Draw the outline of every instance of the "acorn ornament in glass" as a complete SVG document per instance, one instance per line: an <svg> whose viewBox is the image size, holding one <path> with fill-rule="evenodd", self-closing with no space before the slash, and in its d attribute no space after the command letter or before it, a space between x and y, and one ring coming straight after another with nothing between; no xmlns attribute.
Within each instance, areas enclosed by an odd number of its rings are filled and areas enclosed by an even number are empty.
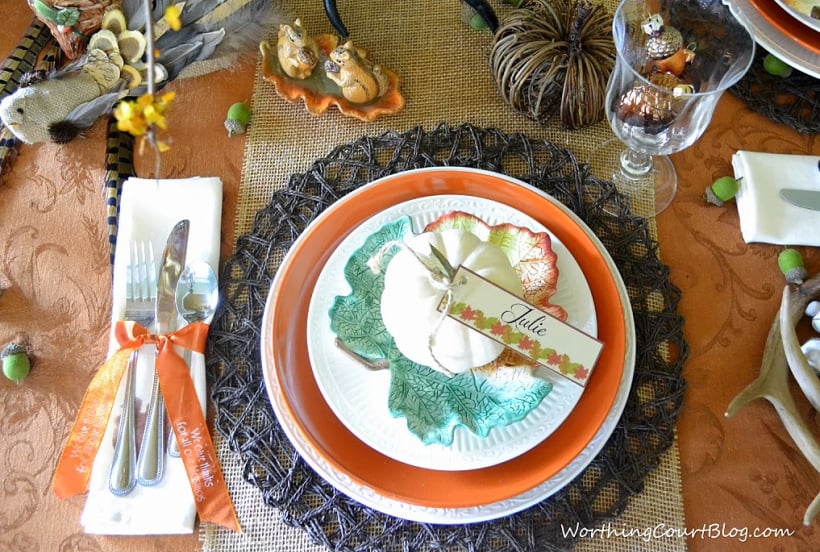
<svg viewBox="0 0 820 552"><path fill-rule="evenodd" d="M601 150L610 151L617 143L620 153L613 155L617 163L608 176L627 194L643 186L654 187L654 214L658 214L670 204L677 190L677 173L668 155L690 147L705 131L717 106L720 96L746 73L754 57L754 41L747 29L734 18L721 0L622 0L613 18L613 36L617 53L616 63L607 85L606 112L608 120L617 138L602 146Z"/></svg>

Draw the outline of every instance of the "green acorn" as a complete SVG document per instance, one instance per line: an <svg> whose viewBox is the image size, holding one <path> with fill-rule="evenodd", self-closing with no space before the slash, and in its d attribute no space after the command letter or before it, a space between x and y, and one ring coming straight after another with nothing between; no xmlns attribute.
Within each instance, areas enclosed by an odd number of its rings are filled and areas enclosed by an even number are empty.
<svg viewBox="0 0 820 552"><path fill-rule="evenodd" d="M7 379L14 381L18 384L30 374L30 360L25 348L18 343L12 342L7 345L0 353L0 358L2 358L3 372Z"/></svg>
<svg viewBox="0 0 820 552"><path fill-rule="evenodd" d="M233 104L232 104L228 110L226 119L224 124L229 137L244 133L251 116L251 112L248 106L242 102L238 102Z"/></svg>
<svg viewBox="0 0 820 552"><path fill-rule="evenodd" d="M715 180L705 191L705 198L707 202L721 207L726 202L735 197L739 188L739 183L743 178L737 179L730 176L724 176Z"/></svg>
<svg viewBox="0 0 820 552"><path fill-rule="evenodd" d="M481 16L477 12L470 17L469 22L469 26L474 30L483 30L489 27Z"/></svg>
<svg viewBox="0 0 820 552"><path fill-rule="evenodd" d="M775 76L786 78L790 76L793 71L792 67L777 57L771 54L767 54L763 61L765 71Z"/></svg>
<svg viewBox="0 0 820 552"><path fill-rule="evenodd" d="M799 285L807 278L808 274L805 268L803 258L799 251L792 248L786 248L778 256L778 265L781 271L784 275L787 282L792 284Z"/></svg>

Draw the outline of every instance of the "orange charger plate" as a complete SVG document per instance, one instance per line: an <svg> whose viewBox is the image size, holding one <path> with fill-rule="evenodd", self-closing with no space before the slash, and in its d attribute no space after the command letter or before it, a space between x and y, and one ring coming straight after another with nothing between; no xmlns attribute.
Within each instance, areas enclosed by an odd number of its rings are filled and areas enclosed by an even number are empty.
<svg viewBox="0 0 820 552"><path fill-rule="evenodd" d="M271 317L272 339L273 358L269 359L275 373L264 373L269 393L278 387L289 414L300 429L305 442L336 470L385 497L416 505L437 508L465 508L484 505L514 497L530 490L551 478L583 451L610 412L618 390L626 357L626 323L622 316L623 308L615 278L594 243L574 219L538 191L491 173L461 169L440 168L403 172L377 180L348 195L330 207L305 230L280 268L274 285ZM329 255L353 228L384 209L410 199L443 194L473 195L505 203L539 221L567 246L581 267L589 283L598 316L598 338L605 344L594 372L580 400L565 422L547 439L529 451L504 463L480 469L455 472L431 470L407 465L377 452L355 437L335 416L325 401L314 378L308 357L306 328L309 296Z"/></svg>
<svg viewBox="0 0 820 552"><path fill-rule="evenodd" d="M820 56L820 32L815 31L792 16L776 2L773 0L748 0L752 7L757 11L779 31L799 44L814 53Z"/></svg>

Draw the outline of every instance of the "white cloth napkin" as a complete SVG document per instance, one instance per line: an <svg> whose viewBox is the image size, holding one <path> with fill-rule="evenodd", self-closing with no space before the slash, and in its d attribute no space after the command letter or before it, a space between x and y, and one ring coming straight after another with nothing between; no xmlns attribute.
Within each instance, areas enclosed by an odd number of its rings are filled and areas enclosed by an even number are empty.
<svg viewBox="0 0 820 552"><path fill-rule="evenodd" d="M158 271L169 232L178 221L189 218L190 230L186 261L204 260L218 271L222 206L222 183L219 178L197 178L166 180L130 178L123 184L114 268L112 311L112 331L110 336L109 355L118 348L113 333L114 322L123 319L125 303L125 271L129 260L128 245L131 240L148 240L152 242ZM81 521L86 533L118 535L180 534L193 532L196 513L194 500L182 460L166 455L165 475L158 485L150 487L137 486L127 496L115 496L109 491L108 481L124 388L123 382L92 470L87 498ZM145 346L140 351L135 388L139 421L143 419L148 405L153 374L154 346ZM205 407L206 385L203 354L193 353L191 363L192 376L204 411ZM137 443L142 439L142 426L138 423L136 434ZM177 327L185 323L180 317Z"/></svg>
<svg viewBox="0 0 820 552"><path fill-rule="evenodd" d="M778 195L781 188L794 188L820 191L820 174L818 168L819 156L778 154L744 151L736 151L732 159L735 178L743 177L736 198L742 236L745 241L789 245L807 245L820 246L820 211L802 208L787 202Z"/></svg>

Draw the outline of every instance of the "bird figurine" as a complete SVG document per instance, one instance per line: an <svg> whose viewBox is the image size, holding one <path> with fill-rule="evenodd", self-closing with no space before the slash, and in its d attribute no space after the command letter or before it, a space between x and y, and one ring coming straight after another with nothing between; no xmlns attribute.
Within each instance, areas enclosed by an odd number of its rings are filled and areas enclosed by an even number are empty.
<svg viewBox="0 0 820 552"><path fill-rule="evenodd" d="M0 120L17 139L28 144L49 141L63 144L71 141L103 115L110 112L118 101L126 97L137 97L146 92L147 64L142 59L148 54L145 34L146 16L142 0L123 0L118 7L109 7L103 16L100 29L89 38L85 53L53 72L25 76L17 90L0 101ZM270 0L195 0L174 4L172 0L156 0L152 11L154 46L154 81L158 88L174 79L190 64L216 56L240 55L245 51L251 53L273 23L281 17ZM164 17L167 8L173 6L179 11L179 30L172 31Z"/></svg>

